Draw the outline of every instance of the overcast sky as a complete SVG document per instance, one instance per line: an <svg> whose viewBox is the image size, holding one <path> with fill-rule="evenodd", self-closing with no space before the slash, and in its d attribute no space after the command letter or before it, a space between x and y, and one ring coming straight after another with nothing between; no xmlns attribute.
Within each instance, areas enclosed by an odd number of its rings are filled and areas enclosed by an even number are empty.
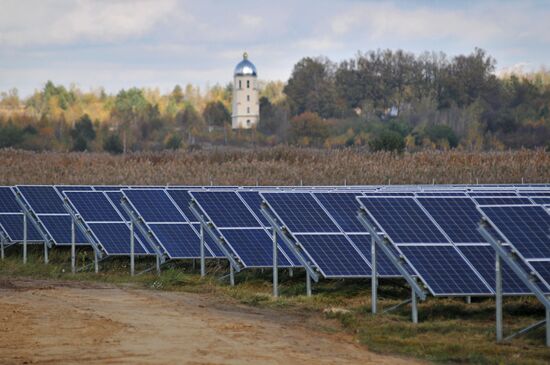
<svg viewBox="0 0 550 365"><path fill-rule="evenodd" d="M203 87L217 83L225 84L231 80L233 68L246 50L257 67L260 78L266 80L287 80L295 63L302 57L323 55L337 61L354 56L357 52L380 48L401 49L417 53L427 50L442 51L450 55L469 53L477 46L483 48L496 58L499 70L516 67L535 69L550 62L550 1L487 2L479 1L404 1L378 2L346 0L324 1L318 0L232 1L186 1L182 0L126 1L0 0L0 92L16 87L25 97L49 80L68 86L73 83L86 91L103 85L109 93L130 87L159 87L162 92L171 90L175 84L192 83Z"/></svg>

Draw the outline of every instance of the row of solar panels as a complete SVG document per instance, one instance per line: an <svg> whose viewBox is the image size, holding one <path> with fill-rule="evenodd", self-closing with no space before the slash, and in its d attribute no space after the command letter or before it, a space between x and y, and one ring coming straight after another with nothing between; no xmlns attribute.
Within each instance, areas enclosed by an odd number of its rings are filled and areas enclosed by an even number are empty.
<svg viewBox="0 0 550 365"><path fill-rule="evenodd" d="M0 188L0 227L11 242L22 241L22 206L34 224L29 226L28 240L62 245L71 243L71 214L78 223L77 244L91 244L105 255L129 255L130 219L134 219L139 229L135 231L136 254L161 255L168 259L200 257L199 237L200 219L209 224L214 233L206 236L207 257L230 257L242 268L272 266L272 227L260 210L262 203L277 224L285 227L287 245L279 244L279 265L285 267L310 266L326 277L371 277L370 236L356 218L360 205L368 212L371 224L391 242L395 255L404 259L408 272L420 279L432 295L492 295L494 291L494 251L476 230L483 213L503 206L536 208L546 214L537 217L537 232L548 231L548 212L538 204L550 204L550 187L544 186L446 186L404 187L400 189L385 187L288 187L276 189L272 187L169 187L16 186ZM550 244L538 242L530 248L540 250L524 263L545 292L549 292L550 272L547 264L550 257ZM509 294L530 294L528 290L512 271L504 269L504 293ZM399 271L384 255L378 255L378 275L385 277L400 277ZM502 231L494 233L506 237Z"/></svg>

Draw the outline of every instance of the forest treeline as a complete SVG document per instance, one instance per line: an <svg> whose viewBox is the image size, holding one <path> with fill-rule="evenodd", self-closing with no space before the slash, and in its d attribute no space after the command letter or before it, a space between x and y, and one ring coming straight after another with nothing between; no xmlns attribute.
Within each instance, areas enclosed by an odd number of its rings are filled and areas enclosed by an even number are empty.
<svg viewBox="0 0 550 365"><path fill-rule="evenodd" d="M0 148L9 147L32 150L77 151L107 151L113 153L132 151L188 148L195 149L210 145L269 146L280 144L326 148L359 147L375 150L409 151L458 148L470 151L513 148L550 148L550 72L543 69L531 73L495 75L496 61L482 49L475 49L471 54L448 57L442 53L425 53L417 55L400 50L380 50L357 54L354 58L338 62L322 57L301 59L295 66L288 81L260 82L260 124L253 130L231 130L231 85L216 85L203 92L193 85L177 86L169 93L163 94L157 89L130 88L111 95L101 90L85 92L73 86L67 88L49 81L31 96L21 99L16 89L0 93Z"/></svg>

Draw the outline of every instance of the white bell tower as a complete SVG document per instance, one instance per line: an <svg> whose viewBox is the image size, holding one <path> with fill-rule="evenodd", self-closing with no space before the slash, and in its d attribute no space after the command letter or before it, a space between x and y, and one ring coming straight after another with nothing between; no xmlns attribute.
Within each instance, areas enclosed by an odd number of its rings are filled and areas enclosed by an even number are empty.
<svg viewBox="0 0 550 365"><path fill-rule="evenodd" d="M243 55L243 60L235 66L234 77L232 103L232 129L249 129L255 127L259 120L259 94L257 82L257 73L256 68L253 63L248 60L248 55L245 51Z"/></svg>

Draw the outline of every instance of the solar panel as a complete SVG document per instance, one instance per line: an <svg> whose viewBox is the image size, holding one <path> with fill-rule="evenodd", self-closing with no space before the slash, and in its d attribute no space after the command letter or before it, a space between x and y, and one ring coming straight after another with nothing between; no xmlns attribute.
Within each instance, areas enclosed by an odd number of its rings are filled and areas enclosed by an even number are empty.
<svg viewBox="0 0 550 365"><path fill-rule="evenodd" d="M478 211L474 202L469 198L452 197L444 198L423 198L419 197L418 200L422 205L454 243L482 243L486 241L477 230L481 215Z"/></svg>
<svg viewBox="0 0 550 365"><path fill-rule="evenodd" d="M53 239L57 245L67 245L71 244L72 240L71 233L72 222L72 218L67 214L63 215L42 215L38 217L49 234ZM85 237L80 231L76 230L76 245L89 245L88 241Z"/></svg>
<svg viewBox="0 0 550 365"><path fill-rule="evenodd" d="M365 232L365 229L357 219L357 213L360 208L355 196L362 195L357 193L314 193L314 195L339 225L345 232Z"/></svg>
<svg viewBox="0 0 550 365"><path fill-rule="evenodd" d="M403 197L359 197L360 202L368 211L377 223L392 239L394 243L449 243L447 239L429 217L416 202L413 198Z"/></svg>
<svg viewBox="0 0 550 365"><path fill-rule="evenodd" d="M255 228L247 229L218 229L229 244L238 255L244 264L248 267L269 267L273 265L273 242L269 233L263 228ZM279 246L278 263L279 266L284 267L293 266L284 255Z"/></svg>
<svg viewBox="0 0 550 365"><path fill-rule="evenodd" d="M108 199L106 195L102 192L91 191L87 192L65 191L64 193L81 216L86 221L99 221L122 222L123 220L122 216L115 210L115 208Z"/></svg>
<svg viewBox="0 0 550 365"><path fill-rule="evenodd" d="M238 191L237 193L245 202L248 206L255 214L260 220L262 224L266 227L270 227L270 224L261 212L261 205L263 200L258 191Z"/></svg>
<svg viewBox="0 0 550 365"><path fill-rule="evenodd" d="M17 188L36 214L67 214L60 196L53 186L32 186L17 186Z"/></svg>
<svg viewBox="0 0 550 365"><path fill-rule="evenodd" d="M412 266L424 280L434 295L444 296L465 295L489 295L493 292L481 281L479 276L475 272L464 260L454 247L450 246L402 246L399 247L409 262Z"/></svg>
<svg viewBox="0 0 550 365"><path fill-rule="evenodd" d="M130 230L126 223L122 222L118 223L109 223L87 223L94 235L105 249L109 255L128 255L130 252ZM136 238L134 248L136 255L148 254L141 245L141 241Z"/></svg>
<svg viewBox="0 0 550 365"><path fill-rule="evenodd" d="M21 207L17 201L13 192L10 187L0 187L0 213L21 213Z"/></svg>
<svg viewBox="0 0 550 365"><path fill-rule="evenodd" d="M516 205L514 206L481 206L480 210L490 221L492 226L496 228L521 254L525 259L531 259L550 258L550 215L542 206L530 205Z"/></svg>
<svg viewBox="0 0 550 365"><path fill-rule="evenodd" d="M461 246L457 248L470 262L474 267L482 276L492 289L496 291L495 284L495 251L491 246L483 245L477 245L473 246ZM502 283L503 293L509 295L513 295L532 294L531 290L525 286L521 280L517 276L504 262L502 268Z"/></svg>
<svg viewBox="0 0 550 365"><path fill-rule="evenodd" d="M371 275L371 269L369 264L362 258L348 241L344 235L333 235L329 234L309 235L295 234L296 237L301 245L325 277L329 278L344 277L365 277Z"/></svg>
<svg viewBox="0 0 550 365"><path fill-rule="evenodd" d="M521 196L535 197L550 197L550 191L546 190L547 191L520 191L517 193Z"/></svg>
<svg viewBox="0 0 550 365"><path fill-rule="evenodd" d="M183 196L181 193L188 193L184 190L147 189L131 190L126 189L122 191L128 202L132 210L136 212L143 220L147 230L151 231L157 244L163 248L169 257L173 259L190 258L200 258L200 245L199 226L191 224L178 208L176 204L171 198L171 191L181 203ZM205 235L205 257L223 257L223 253L211 239Z"/></svg>
<svg viewBox="0 0 550 365"><path fill-rule="evenodd" d="M340 230L325 211L321 207L310 193L275 193L261 192L262 197L268 201L270 206L278 216L293 233L317 233L340 232Z"/></svg>
<svg viewBox="0 0 550 365"><path fill-rule="evenodd" d="M388 191L390 192L382 191L378 191L374 192L365 192L364 195L367 196L397 196L412 197L416 194L413 192L400 192Z"/></svg>
<svg viewBox="0 0 550 365"><path fill-rule="evenodd" d="M377 256L377 271L379 276L390 277L401 277L400 273L395 266L391 262L384 253L380 253L379 249L376 258ZM372 262L371 247L371 236L367 234L359 234L355 235L348 235L348 237L370 263ZM392 245L391 247L392 250L398 258L400 254ZM410 273L414 272L408 268Z"/></svg>
<svg viewBox="0 0 550 365"><path fill-rule="evenodd" d="M502 197L509 196L514 197L512 196L517 196L517 193L514 191L504 192L506 191L473 191L475 192L470 192L467 194L473 197Z"/></svg>
<svg viewBox="0 0 550 365"><path fill-rule="evenodd" d="M235 192L231 191L192 191L192 196L198 201L201 208L210 218L215 223L218 228L231 227L260 227L262 226L258 220L246 206Z"/></svg>
<svg viewBox="0 0 550 365"><path fill-rule="evenodd" d="M418 192L414 194L419 197L434 196L466 196L466 193L464 192Z"/></svg>
<svg viewBox="0 0 550 365"><path fill-rule="evenodd" d="M24 239L23 227L24 223L23 222L24 218L22 213L2 213L0 216L0 226L4 231L8 237L12 242L22 242ZM28 222L27 227L27 242L36 242L43 241L42 237L33 225Z"/></svg>
<svg viewBox="0 0 550 365"><path fill-rule="evenodd" d="M531 204L531 202L528 198L514 197L475 197L474 200L479 205L497 205L518 204Z"/></svg>
<svg viewBox="0 0 550 365"><path fill-rule="evenodd" d="M537 204L550 205L550 197L534 197L532 198L531 199Z"/></svg>
<svg viewBox="0 0 550 365"><path fill-rule="evenodd" d="M121 201L123 194L121 191L112 191L104 190L107 197L110 201L115 207L118 213L121 214L125 221L130 222L131 218L130 217L122 206Z"/></svg>
<svg viewBox="0 0 550 365"><path fill-rule="evenodd" d="M195 217L190 210L189 207L192 199L187 190L177 189L170 189L166 190L168 194L176 204L183 213L187 220L193 222L197 222Z"/></svg>

